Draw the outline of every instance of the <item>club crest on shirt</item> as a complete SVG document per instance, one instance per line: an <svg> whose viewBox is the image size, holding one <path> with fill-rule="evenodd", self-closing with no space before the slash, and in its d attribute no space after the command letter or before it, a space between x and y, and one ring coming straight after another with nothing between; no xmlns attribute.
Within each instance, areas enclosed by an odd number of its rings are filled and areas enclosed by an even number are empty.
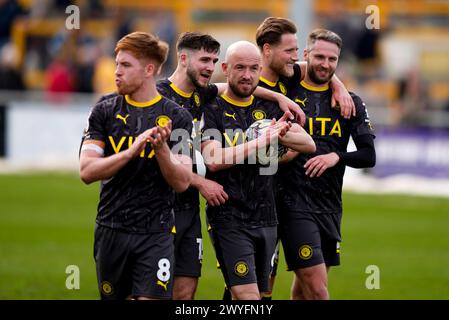
<svg viewBox="0 0 449 320"><path fill-rule="evenodd" d="M155 122L157 126L164 127L165 127L170 120L171 119L167 116L165 115L161 115L157 117Z"/></svg>
<svg viewBox="0 0 449 320"><path fill-rule="evenodd" d="M199 107L201 103L199 95L197 92L195 92L193 98L194 96L194 101L196 106Z"/></svg>
<svg viewBox="0 0 449 320"><path fill-rule="evenodd" d="M266 119L266 113L262 110L254 110L252 113L252 115L253 119L257 121L260 120Z"/></svg>
<svg viewBox="0 0 449 320"><path fill-rule="evenodd" d="M277 83L279 84L279 88L281 92L283 95L287 95L287 90L285 86L282 82Z"/></svg>

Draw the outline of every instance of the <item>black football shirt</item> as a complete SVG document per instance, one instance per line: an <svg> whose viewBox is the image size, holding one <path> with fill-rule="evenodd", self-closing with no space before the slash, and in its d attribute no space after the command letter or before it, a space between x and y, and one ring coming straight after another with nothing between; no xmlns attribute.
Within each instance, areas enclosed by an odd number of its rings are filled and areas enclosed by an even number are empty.
<svg viewBox="0 0 449 320"><path fill-rule="evenodd" d="M229 168L215 172L207 171L206 177L217 182L222 185L229 198L222 206L207 206L206 210L208 221L212 227L244 227L248 228L272 226L277 224L276 212L274 202L274 175L260 175L260 165L246 161L246 163L237 164ZM205 111L205 124L203 130L203 141L214 140L220 140L222 148L232 147L246 142L245 133L246 129L257 120L274 118L279 119L282 114L277 104L270 101L261 100L252 96L251 101L244 103L238 102L223 95L216 99L214 104L210 105Z"/></svg>
<svg viewBox="0 0 449 320"><path fill-rule="evenodd" d="M201 128L204 122L203 118L205 106L211 103L217 96L218 89L213 83L204 88L197 88L194 92L188 93L184 92L167 79L157 81L157 88L159 93L165 97L175 102L190 113L193 119L192 145L195 150L201 151L200 147L201 139ZM197 189L193 187L189 187L184 193L176 193L175 200L175 208L181 210L190 210L199 207L199 193ZM195 162L193 169L196 172ZM194 153L192 155L193 159L195 159Z"/></svg>
<svg viewBox="0 0 449 320"><path fill-rule="evenodd" d="M341 116L339 110L331 108L331 100L332 92L330 88L317 88L309 86L302 81L295 89L293 98L306 114L306 123L304 128L312 137L316 145L316 152L311 154L301 154L290 162L281 167L280 174L286 197L285 205L291 210L321 214L329 213L338 214L342 211L341 195L345 165L340 162L335 166L326 170L321 176L311 178L305 175L304 164L310 159L318 155L334 152L346 152L348 143L351 136L355 138L362 135L374 135L366 107L361 98L350 92L356 107L356 116L346 119Z"/></svg>
<svg viewBox="0 0 449 320"><path fill-rule="evenodd" d="M174 224L173 206L174 202L174 191L164 179L153 151L149 143L142 153L130 161L111 178L101 181L100 200L98 205L97 224L132 233L144 233L171 230ZM177 129L183 130L184 135L175 141L168 141L170 148L175 147L181 153L189 155L190 136L192 129L192 117L188 111L180 107L173 102L159 95L153 100L143 103L132 101L126 96L115 94L102 97L93 108L88 118L88 125L84 133L82 141L93 140L99 140L105 143L104 157L109 156L129 148L137 136L146 130L158 125L163 127L170 119L172 123L172 132Z"/></svg>

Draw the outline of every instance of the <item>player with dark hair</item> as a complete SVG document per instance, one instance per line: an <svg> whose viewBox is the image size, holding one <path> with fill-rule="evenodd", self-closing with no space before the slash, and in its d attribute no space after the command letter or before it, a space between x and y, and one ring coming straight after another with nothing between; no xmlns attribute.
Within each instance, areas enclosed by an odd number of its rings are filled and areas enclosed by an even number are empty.
<svg viewBox="0 0 449 320"><path fill-rule="evenodd" d="M189 147L192 119L191 115L173 102L161 96L156 89L155 79L167 57L168 45L151 34L135 31L119 40L115 49L117 66L115 74L118 93L105 97L94 106L88 118L88 125L83 136L80 154L80 178L87 184L101 180L100 199L96 221L94 251L99 289L102 299L169 299L172 295L174 252L173 238L174 224L174 192L184 192L192 180L192 164ZM177 133L178 139L171 137L172 130Z"/></svg>
<svg viewBox="0 0 449 320"><path fill-rule="evenodd" d="M206 106L225 90L227 84L211 84L210 81L217 61L220 48L219 42L210 35L199 32L185 32L180 35L177 44L177 54L178 62L176 70L168 79L158 81L157 86L159 92L164 96L174 101L190 112L194 119L193 142L195 156L194 167L197 171L193 175L191 186L187 191L176 195L175 210L176 223L175 246L175 273L173 299L193 299L201 273L202 253L202 242L199 200L199 192L206 199L208 206L217 206L224 203L228 198L227 193L223 190L223 186L214 181L204 178L204 173L201 173L202 158L200 154L200 128L203 123L203 114ZM304 116L303 112L297 108L296 104L282 95L262 88L257 88L254 95L278 101L286 111L291 107L299 114Z"/></svg>
<svg viewBox="0 0 449 320"><path fill-rule="evenodd" d="M329 83L336 69L342 45L341 37L328 30L316 29L308 37L307 46L304 52L304 59L307 63L307 71L304 80L299 83L292 93L308 117L305 129L314 139L317 149L315 154L301 154L279 170L284 187L282 194L282 208L279 215L280 234L288 268L296 273L292 289L292 299L329 299L327 287L328 280L327 275L329 268L340 264L341 219L342 215L342 184L346 165L355 168L373 167L375 163L374 135L365 105L357 95L350 93L356 107L356 116L346 119L336 110L331 107L331 92ZM350 136L354 140L357 151L346 152Z"/></svg>
<svg viewBox="0 0 449 320"><path fill-rule="evenodd" d="M223 94L211 105L206 108L202 148L203 156L208 169L206 177L221 184L228 196L228 200L218 206L207 206L206 211L209 224L209 231L218 261L227 286L232 293L233 299L260 299L260 293L268 290L268 280L277 237L277 221L274 200L274 175L261 175L261 167L248 161L257 150L265 150L267 145L277 140L284 145L299 152L313 152L315 147L311 138L299 125L286 122L286 115L281 113L277 105L271 102L255 98L252 94L257 86L261 68L261 60L260 53L255 45L245 41L241 41L231 45L227 50L226 59L222 66L228 85ZM257 139L246 142L244 133L256 120L279 118L277 122L273 120L269 129Z"/></svg>
<svg viewBox="0 0 449 320"><path fill-rule="evenodd" d="M187 32L180 35L177 44L178 65L174 73L167 79L158 81L157 86L159 92L164 96L180 105L192 115L194 121L193 125L194 167L195 171L189 188L186 192L176 194L175 209L176 232L175 237L175 258L173 299L178 300L193 300L201 272L202 256L203 251L200 214L199 191L210 205L217 205L227 200L228 196L221 185L211 180L204 178L205 170L201 171L202 157L195 152L199 148L200 129L203 119L204 106L216 98L218 91L217 86L209 83L217 61L220 48L219 42L209 35L197 32Z"/></svg>

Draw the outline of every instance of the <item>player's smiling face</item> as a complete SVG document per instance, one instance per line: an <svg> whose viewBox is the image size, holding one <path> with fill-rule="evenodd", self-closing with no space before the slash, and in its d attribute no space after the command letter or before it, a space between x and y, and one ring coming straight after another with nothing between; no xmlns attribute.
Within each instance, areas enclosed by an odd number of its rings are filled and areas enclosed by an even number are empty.
<svg viewBox="0 0 449 320"><path fill-rule="evenodd" d="M318 85L324 84L329 82L335 71L337 66L340 50L337 45L331 42L321 40L317 40L309 49L304 51L304 58L307 63L307 75L309 79L313 82Z"/></svg>
<svg viewBox="0 0 449 320"><path fill-rule="evenodd" d="M228 79L229 86L235 95L241 98L249 97L254 91L257 86L259 79L261 68L261 59L259 55L242 52L235 55L226 67L225 73Z"/></svg>
<svg viewBox="0 0 449 320"><path fill-rule="evenodd" d="M120 50L117 54L116 59L116 63L115 80L117 88L118 93L124 95L130 95L139 90L142 86L144 82L146 74L144 64L138 59L129 51L124 50Z"/></svg>
<svg viewBox="0 0 449 320"><path fill-rule="evenodd" d="M189 50L187 53L187 67L186 72L188 77L192 83L196 87L206 87L210 81L215 68L215 64L217 63L218 59L218 52L208 52L203 49L199 50Z"/></svg>
<svg viewBox="0 0 449 320"><path fill-rule="evenodd" d="M270 62L269 65L272 70L281 76L289 77L293 76L294 72L293 66L298 60L298 49L297 38L296 34L288 33L282 35L279 43L271 46Z"/></svg>

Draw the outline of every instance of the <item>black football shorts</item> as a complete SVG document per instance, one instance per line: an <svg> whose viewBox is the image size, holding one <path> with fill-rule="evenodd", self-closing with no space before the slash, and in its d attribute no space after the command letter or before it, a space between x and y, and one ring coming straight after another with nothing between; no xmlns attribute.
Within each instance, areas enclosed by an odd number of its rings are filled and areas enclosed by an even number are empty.
<svg viewBox="0 0 449 320"><path fill-rule="evenodd" d="M340 264L340 228L341 214L314 214L295 211L289 211L283 210L280 220L279 231L282 244L287 265L289 271L313 266L324 263L328 266L336 266Z"/></svg>
<svg viewBox="0 0 449 320"><path fill-rule="evenodd" d="M201 230L201 222L200 218L199 207L192 209L175 210L175 224L176 228L175 239L175 265L174 272L175 276L200 277L201 273L203 246Z"/></svg>
<svg viewBox="0 0 449 320"><path fill-rule="evenodd" d="M230 288L233 286L253 283L257 283L260 292L264 292L269 291L269 277L272 267L271 263L275 254L277 235L277 226L271 227L263 227L251 229L229 228L213 228L209 231L212 243L215 249L217 259L224 277L227 287Z"/></svg>
<svg viewBox="0 0 449 320"><path fill-rule="evenodd" d="M96 265L98 283L101 299L106 300L119 300L139 296L160 299L170 299L172 295L174 252L174 235L169 232L159 232L144 234L132 234L102 226L97 224L95 229L94 254Z"/></svg>

